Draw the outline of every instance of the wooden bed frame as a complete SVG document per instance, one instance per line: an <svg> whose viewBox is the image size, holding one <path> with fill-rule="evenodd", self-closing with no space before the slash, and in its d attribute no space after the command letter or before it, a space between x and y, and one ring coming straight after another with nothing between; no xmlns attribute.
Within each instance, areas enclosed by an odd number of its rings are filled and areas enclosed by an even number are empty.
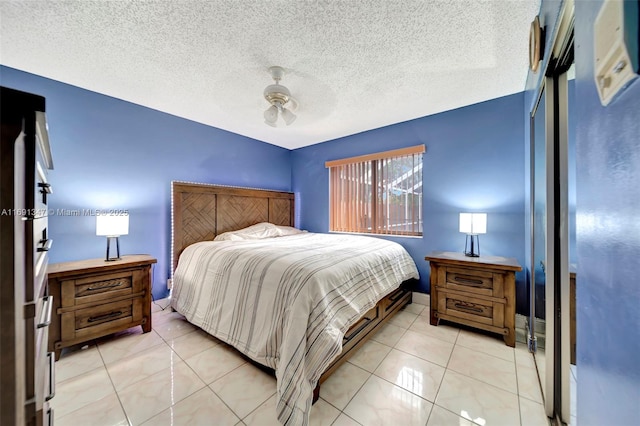
<svg viewBox="0 0 640 426"><path fill-rule="evenodd" d="M294 226L295 211L294 204L295 198L293 193L267 190L174 181L171 183L172 193L172 277L182 251L191 244L202 241L210 241L223 232L235 231L260 222L270 222L277 225ZM400 309L412 301L411 283L404 283L401 287L381 300L344 334L342 353L333 362L322 375L314 392L314 402L319 397L319 385L352 355Z"/></svg>

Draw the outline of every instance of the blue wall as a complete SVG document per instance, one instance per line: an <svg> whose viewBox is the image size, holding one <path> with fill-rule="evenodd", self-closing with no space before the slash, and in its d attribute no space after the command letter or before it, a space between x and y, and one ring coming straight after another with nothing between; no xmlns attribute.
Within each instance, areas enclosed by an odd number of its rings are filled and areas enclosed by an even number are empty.
<svg viewBox="0 0 640 426"><path fill-rule="evenodd" d="M421 144L426 146L423 165L424 190L423 194L424 234L422 238L389 238L402 244L414 258L421 275L420 291L429 292L429 271L424 256L434 250L463 251L465 236L458 232L458 213L464 211L482 211L488 213L487 234L480 236L481 254L514 257L524 265L524 213L523 130L522 114L524 97L521 93L454 110L295 150L292 155L293 189L299 201L297 225L314 232L328 232L328 171L324 165L325 161ZM518 287L522 285L522 276L518 275Z"/></svg>
<svg viewBox="0 0 640 426"><path fill-rule="evenodd" d="M54 167L50 175L54 193L51 199L51 209L128 209L130 213L130 235L119 237L122 254L147 253L157 258L158 262L154 269L154 297L166 296L166 282L170 267L170 180L181 180L285 190L291 190L290 151L245 137L103 95L6 67L0 67L0 85L45 96ZM54 262L104 257L107 239L95 236L95 217L54 215L50 219L51 237L54 241L50 259Z"/></svg>
<svg viewBox="0 0 640 426"><path fill-rule="evenodd" d="M578 420L581 425L627 425L638 424L638 410L640 403L640 288L639 284L640 240L640 81L636 80L632 85L607 107L601 107L594 83L593 56L593 24L601 5L602 1L578 1L575 9L576 59L576 84L575 101L577 108L576 162L577 172L577 245L578 263L577 286L577 363L579 367L577 401Z"/></svg>

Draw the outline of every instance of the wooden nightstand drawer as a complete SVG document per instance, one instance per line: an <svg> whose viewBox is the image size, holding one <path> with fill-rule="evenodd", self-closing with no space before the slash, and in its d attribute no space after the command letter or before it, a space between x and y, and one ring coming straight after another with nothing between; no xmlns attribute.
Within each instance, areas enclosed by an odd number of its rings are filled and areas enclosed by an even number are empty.
<svg viewBox="0 0 640 426"><path fill-rule="evenodd" d="M83 309L80 309L62 314L62 340L69 340L80 339L88 336L92 336L100 334L108 333L110 329L119 330L128 328L128 325L142 322L143 312L143 298L137 298L135 299L128 299L118 302L109 303Z"/></svg>
<svg viewBox="0 0 640 426"><path fill-rule="evenodd" d="M86 304L90 304L115 298L122 296L129 296L144 291L141 287L142 280L135 277L143 271L139 269L115 273L94 275L73 280L69 280L61 282L61 295L62 299L61 303L62 307L76 306Z"/></svg>
<svg viewBox="0 0 640 426"><path fill-rule="evenodd" d="M438 301L438 310L437 314L439 318L454 317L459 318L495 327L504 328L504 302L497 302L478 298L471 296L439 290L437 295Z"/></svg>
<svg viewBox="0 0 640 426"><path fill-rule="evenodd" d="M440 282L445 283L446 288L482 295L497 297L503 297L504 293L503 286L504 278L502 273L496 273L490 270L485 270L449 266L441 268L445 276Z"/></svg>

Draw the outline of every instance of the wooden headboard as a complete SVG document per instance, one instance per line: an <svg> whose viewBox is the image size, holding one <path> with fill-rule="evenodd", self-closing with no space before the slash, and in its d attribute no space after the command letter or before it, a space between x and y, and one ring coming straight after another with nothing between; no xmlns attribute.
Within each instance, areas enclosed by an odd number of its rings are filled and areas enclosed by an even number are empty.
<svg viewBox="0 0 640 426"><path fill-rule="evenodd" d="M183 250L191 244L203 241L211 241L218 235L225 232L238 230L260 222L269 222L277 225L294 226L294 193L266 190L172 181L171 185L172 191L172 276L177 266L179 257Z"/></svg>

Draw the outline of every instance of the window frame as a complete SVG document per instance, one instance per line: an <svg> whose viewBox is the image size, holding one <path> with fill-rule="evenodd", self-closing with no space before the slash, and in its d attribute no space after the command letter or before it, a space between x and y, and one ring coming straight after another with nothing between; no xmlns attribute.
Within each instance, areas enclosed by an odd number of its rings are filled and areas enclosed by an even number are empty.
<svg viewBox="0 0 640 426"><path fill-rule="evenodd" d="M418 145L404 148L329 161L325 162L325 167L329 169L329 232L410 237L423 237L423 210L422 206L423 184L422 166L423 162L422 154L426 152L425 145ZM389 216L381 215L386 219L387 225L381 226L378 208L391 205L388 201L379 202L379 194L388 193L388 182L381 184L389 178L378 179L380 171L388 172L386 164L378 164L382 162L411 157L414 162L416 155L419 155L419 166L415 164L409 172L408 178L398 177L405 180L416 174L419 167L421 181L411 187L411 197L417 196L413 192L418 185L420 188L419 201L412 200L410 206L413 211L417 206L418 212L416 219L411 222L412 228L417 222L417 230L401 231L390 229ZM344 198L345 192L351 201L347 207L351 208L345 213L339 213L338 210L344 208L344 204L338 201ZM362 176L370 176L368 184L362 180ZM377 191L369 188L367 194L363 189L375 185ZM335 223L346 218L345 223ZM349 193L356 197L355 201L351 198ZM344 196L334 195L336 191ZM404 215L405 223L408 217ZM336 190L340 184L340 191ZM369 214L363 216L365 212ZM347 182L351 179L352 183Z"/></svg>

